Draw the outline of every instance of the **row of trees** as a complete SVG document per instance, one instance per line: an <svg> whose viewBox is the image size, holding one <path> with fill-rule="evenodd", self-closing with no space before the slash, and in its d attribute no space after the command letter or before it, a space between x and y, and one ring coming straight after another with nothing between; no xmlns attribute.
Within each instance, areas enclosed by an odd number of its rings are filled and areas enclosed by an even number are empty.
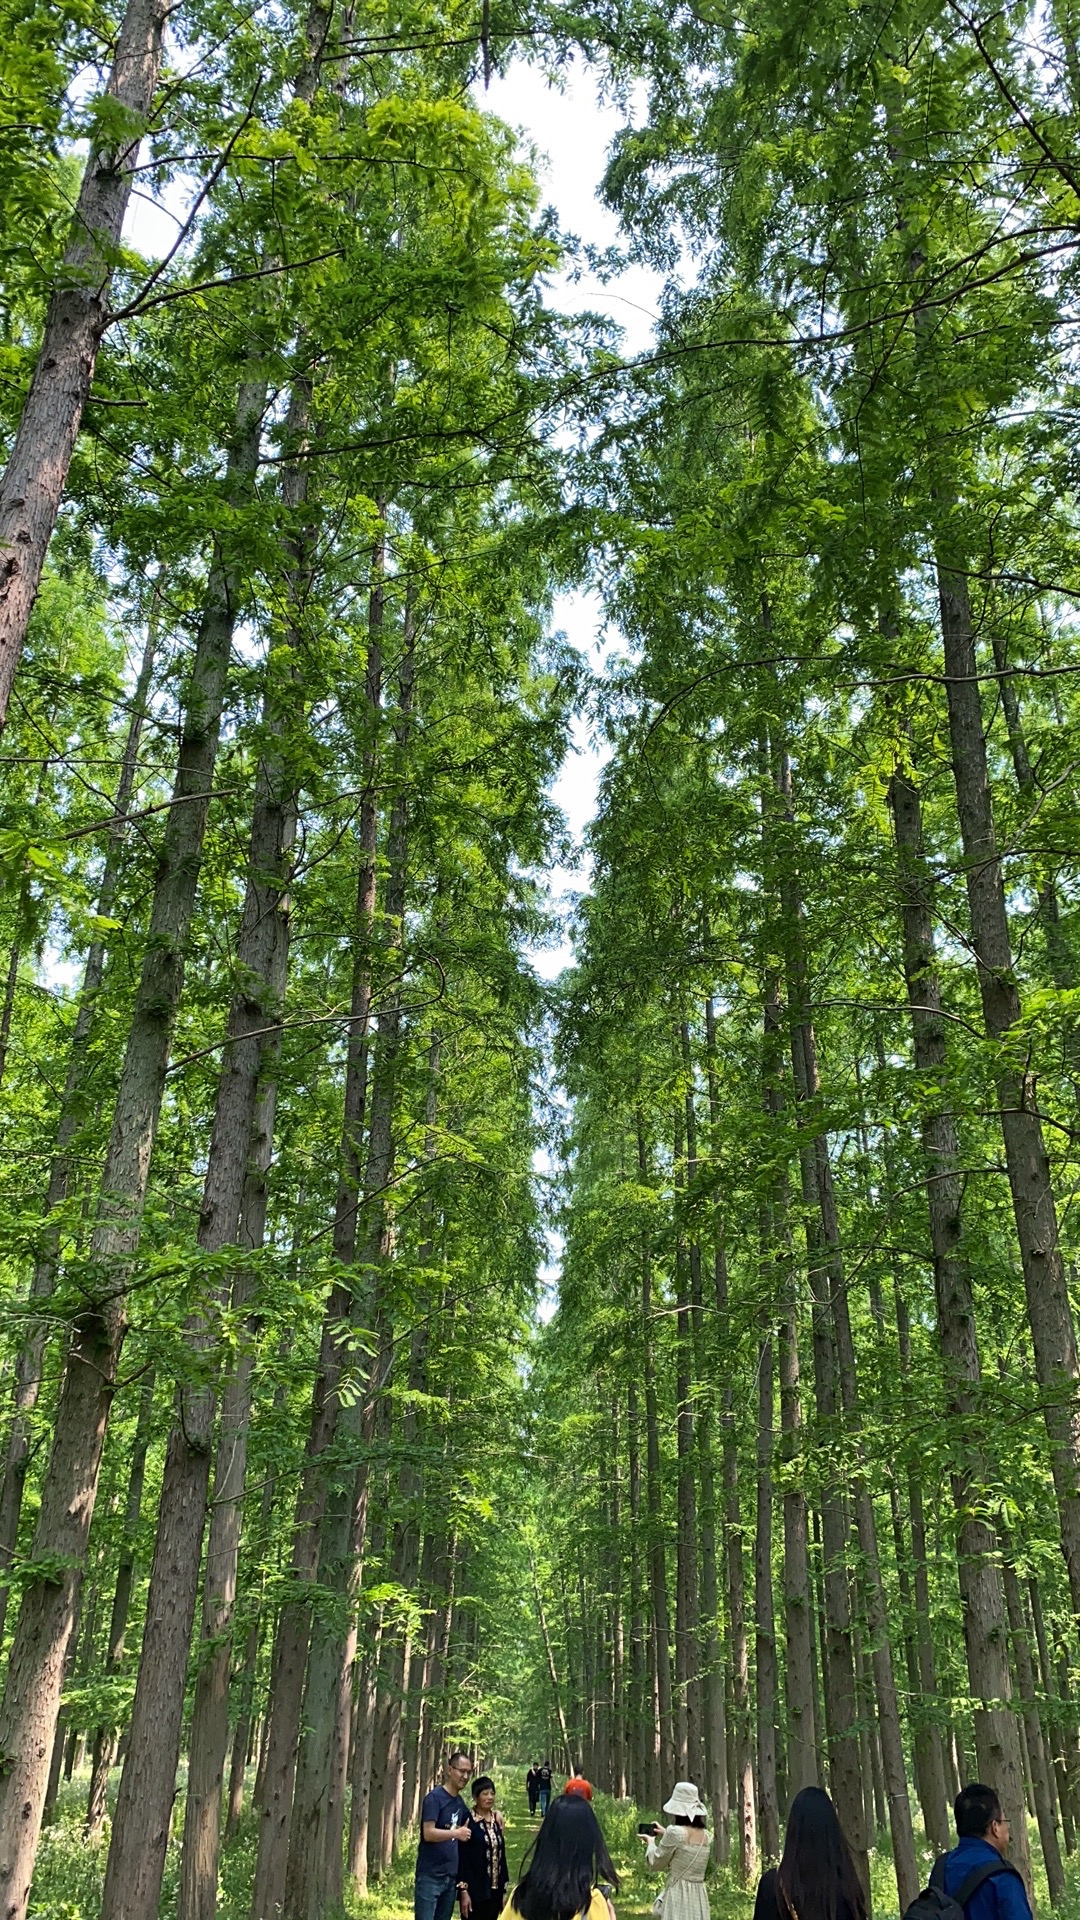
<svg viewBox="0 0 1080 1920"><path fill-rule="evenodd" d="M642 12L634 48L607 40L623 76L645 78L650 112L617 143L606 187L641 255L674 272L656 351L626 380L582 481L607 537L594 574L629 644L596 699L613 750L591 839L595 868L561 1005L561 1051L571 1102L565 1145L566 1264L560 1307L541 1348L542 1410L588 1488L583 1514L565 1475L552 1504L546 1584L554 1625L553 1706L599 1773L654 1806L673 1774L701 1777L744 1877L775 1852L787 1799L808 1781L829 1785L869 1888L869 1848L888 1831L901 1911L921 1883L920 1849L949 1843L949 1798L964 1776L996 1783L1028 1875L1027 1811L1038 1827L1040 1884L1057 1903L1077 1836L1076 1614L1080 1605L1080 1416L1075 1323L1077 724L1075 453L1071 408L1077 55L1069 8L970 15L962 6L778 9L765 0L731 19L711 6Z"/></svg>
<svg viewBox="0 0 1080 1920"><path fill-rule="evenodd" d="M102 1840L106 1920L152 1920L164 1899L192 1920L216 1911L226 1839L250 1836L243 1911L317 1920L386 1866L448 1731L499 1751L556 1727L567 1758L656 1808L673 1772L700 1776L744 1878L775 1851L791 1791L827 1779L869 1885L871 1843L888 1827L901 1908L920 1882L919 1843L945 1844L950 1790L973 1769L999 1786L1027 1872L1026 1805L1054 1902L1080 1829L1075 1619L1080 1608L1080 1415L1073 1293L1077 1087L1075 467L1071 345L1080 59L1069 5L980 16L946 5L656 7L515 19L513 32L577 38L649 112L616 143L606 189L638 253L671 274L656 351L628 367L541 302L559 251L508 133L475 107L470 85L513 45L494 9L418 4L393 17L322 5L244 15L132 0L118 25L10 7L11 80L0 100L5 471L1 494L0 1060L9 1402L0 1485L0 1886L10 1920L27 1913L41 1826L81 1753L91 1760L84 1825ZM564 1267L557 1314L528 1346L540 1236L534 1182L541 1003L523 952L544 930L535 879L557 835L548 794L582 669L547 633L554 583L590 574L629 647L591 696L610 745L574 967L558 989L555 1067L565 1086ZM144 258L129 216L145 193L177 227L172 249ZM540 427L571 396L587 429L572 454ZM83 110L87 63L112 74Z"/></svg>
<svg viewBox="0 0 1080 1920"><path fill-rule="evenodd" d="M223 1846L244 1832L254 1880L228 1897L256 1915L316 1920L385 1868L450 1731L480 1738L495 1707L479 1676L520 1424L520 1362L535 1285L538 1231L532 1176L538 987L523 954L545 931L535 874L554 830L547 788L561 757L577 666L547 631L553 568L541 523L558 498L558 466L534 428L542 398L579 346L539 296L559 253L512 135L474 104L470 86L490 57L480 21L458 7L175 9L133 0L117 29L78 8L39 19L14 8L11 119L36 134L2 147L6 471L0 503L3 743L0 1061L9 1406L0 1476L0 1598L6 1657L0 1713L0 1887L10 1920L27 1913L41 1832L64 1774L90 1763L84 1822L104 1869L99 1909L112 1920L218 1911ZM176 245L148 259L123 224L147 195L176 223ZM108 86L81 111L83 67L112 59ZM80 187L69 155L74 134L90 143Z"/></svg>

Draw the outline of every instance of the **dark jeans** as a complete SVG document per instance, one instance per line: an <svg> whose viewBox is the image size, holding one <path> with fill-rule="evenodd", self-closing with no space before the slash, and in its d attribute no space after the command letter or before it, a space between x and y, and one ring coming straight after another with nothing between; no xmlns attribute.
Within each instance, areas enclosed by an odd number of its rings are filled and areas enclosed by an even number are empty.
<svg viewBox="0 0 1080 1920"><path fill-rule="evenodd" d="M436 1876L427 1871L418 1869L415 1877L414 1900L414 1920L450 1920L456 1904L456 1881L454 1877Z"/></svg>
<svg viewBox="0 0 1080 1920"><path fill-rule="evenodd" d="M550 1787L541 1787L538 1795L539 1805L539 1809L542 1819L546 1814L550 1800Z"/></svg>

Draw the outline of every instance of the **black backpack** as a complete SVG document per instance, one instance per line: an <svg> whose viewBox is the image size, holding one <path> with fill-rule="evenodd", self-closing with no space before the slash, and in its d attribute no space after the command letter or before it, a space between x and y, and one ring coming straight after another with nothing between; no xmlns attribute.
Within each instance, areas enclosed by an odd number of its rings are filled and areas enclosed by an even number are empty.
<svg viewBox="0 0 1080 1920"><path fill-rule="evenodd" d="M987 1862L970 1871L952 1896L945 1891L945 1856L941 1856L934 1864L928 1885L909 1906L902 1920L966 1920L966 1907L975 1892L990 1878L1003 1873L1019 1874L1017 1869L1004 1859Z"/></svg>

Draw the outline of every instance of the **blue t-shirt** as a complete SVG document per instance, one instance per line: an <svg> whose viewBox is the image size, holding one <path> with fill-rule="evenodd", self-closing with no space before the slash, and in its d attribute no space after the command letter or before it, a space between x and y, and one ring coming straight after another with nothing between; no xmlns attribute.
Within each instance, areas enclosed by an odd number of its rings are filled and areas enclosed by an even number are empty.
<svg viewBox="0 0 1080 1920"><path fill-rule="evenodd" d="M1031 1910L1023 1880L1016 1870L1008 1870L996 1874L983 1883L972 1896L966 1907L966 1920L1032 1920ZM946 1893L954 1895L968 1875L985 1863L1001 1861L1001 1856L983 1836L966 1836L945 1857L944 1875Z"/></svg>
<svg viewBox="0 0 1080 1920"><path fill-rule="evenodd" d="M421 1835L424 1823L431 1822L441 1829L455 1827L466 1828L468 1821L468 1809L463 1799L439 1784L424 1797L421 1810ZM421 1837L417 1855L417 1871L429 1874L437 1878L457 1879L459 1872L459 1846L456 1840L428 1842Z"/></svg>

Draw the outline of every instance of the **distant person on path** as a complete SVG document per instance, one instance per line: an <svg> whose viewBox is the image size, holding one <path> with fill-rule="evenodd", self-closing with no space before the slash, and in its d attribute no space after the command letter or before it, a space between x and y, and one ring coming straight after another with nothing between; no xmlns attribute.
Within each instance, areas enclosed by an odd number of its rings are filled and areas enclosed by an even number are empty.
<svg viewBox="0 0 1080 1920"><path fill-rule="evenodd" d="M460 1860L458 1888L462 1920L497 1920L504 1904L509 1880L503 1826L495 1807L496 1790L494 1781L487 1774L476 1777L472 1787L473 1808L469 1821L471 1839Z"/></svg>
<svg viewBox="0 0 1080 1920"><path fill-rule="evenodd" d="M828 1920L866 1920L866 1900L851 1851L827 1792L817 1787L805 1787L794 1797L789 1813L782 1857L778 1867L767 1871L759 1882L753 1920Z"/></svg>
<svg viewBox="0 0 1080 1920"><path fill-rule="evenodd" d="M978 1873L979 1881L961 1902L968 1920L1032 1920L1032 1912L1024 1881L1019 1871L1004 1858L1010 1839L1009 1824L995 1789L979 1782L965 1786L955 1800L954 1811L958 1845L935 1864L929 1884L957 1900L963 1891L965 1883Z"/></svg>
<svg viewBox="0 0 1080 1920"><path fill-rule="evenodd" d="M455 1750L448 1755L443 1770L442 1782L428 1793L423 1800L414 1889L414 1920L450 1920L455 1903L459 1878L459 1842L470 1841L469 1810L461 1795L471 1773L471 1760L462 1750Z"/></svg>
<svg viewBox="0 0 1080 1920"><path fill-rule="evenodd" d="M545 1760L537 1770L537 1792L540 1816L542 1820L546 1815L550 1804L552 1781L552 1770L549 1761Z"/></svg>
<svg viewBox="0 0 1080 1920"><path fill-rule="evenodd" d="M530 1817L536 1816L539 1787L538 1782L538 1769L534 1762L530 1766L526 1776L526 1787Z"/></svg>
<svg viewBox="0 0 1080 1920"><path fill-rule="evenodd" d="M617 1920L609 1892L617 1890L618 1880L604 1837L590 1802L579 1794L561 1795L552 1803L524 1860L523 1870L511 1900L512 1915L524 1920L597 1920Z"/></svg>
<svg viewBox="0 0 1080 1920"><path fill-rule="evenodd" d="M647 1866L654 1871L666 1871L665 1884L654 1911L662 1912L663 1920L709 1920L709 1902L704 1882L711 1849L711 1837L707 1829L707 1811L694 1783L682 1781L677 1783L662 1810L672 1818L668 1826L655 1826L652 1838L648 1838L645 1857Z"/></svg>

